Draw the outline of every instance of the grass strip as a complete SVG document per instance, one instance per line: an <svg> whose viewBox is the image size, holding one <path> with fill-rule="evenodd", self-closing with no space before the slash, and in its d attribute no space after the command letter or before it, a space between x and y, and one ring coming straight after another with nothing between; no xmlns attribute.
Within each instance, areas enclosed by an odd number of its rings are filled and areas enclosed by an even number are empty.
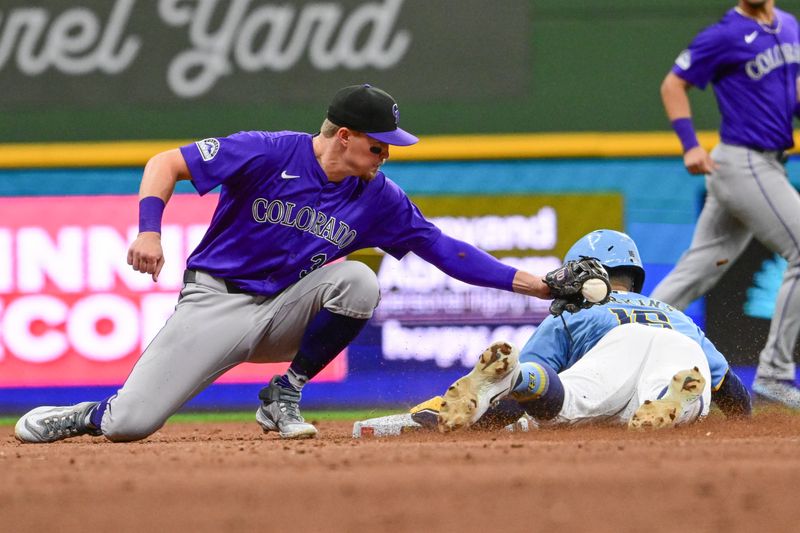
<svg viewBox="0 0 800 533"><path fill-rule="evenodd" d="M337 410L333 411L313 410L303 410L302 414L309 421L354 421L400 413L402 409L391 410L383 409L364 409L360 410ZM191 412L174 414L169 420L170 423L204 423L227 422L254 422L254 410L245 412ZM0 417L0 426L10 426L15 424L19 417Z"/></svg>
<svg viewBox="0 0 800 533"><path fill-rule="evenodd" d="M345 410L327 411L303 410L302 414L305 419L309 421L352 421L383 416L403 412L400 410L376 410ZM170 418L170 422L249 422L254 421L255 412L247 411L249 412L203 412L181 413L175 414Z"/></svg>
<svg viewBox="0 0 800 533"><path fill-rule="evenodd" d="M395 410L387 409L335 410L303 410L302 414L309 422L324 421L350 421L363 420L405 412L401 407ZM169 420L170 423L201 423L230 422L254 422L254 410L245 412L191 412L174 414ZM782 406L757 403L754 407L754 416L778 413L788 415L800 415L800 411L796 411ZM14 425L19 417L1 416L0 421L0 427Z"/></svg>

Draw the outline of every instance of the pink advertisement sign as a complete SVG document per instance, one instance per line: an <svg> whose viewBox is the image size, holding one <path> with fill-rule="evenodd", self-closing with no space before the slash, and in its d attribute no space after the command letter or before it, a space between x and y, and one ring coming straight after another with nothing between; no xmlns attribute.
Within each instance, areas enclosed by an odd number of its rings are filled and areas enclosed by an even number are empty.
<svg viewBox="0 0 800 533"><path fill-rule="evenodd" d="M192 195L175 195L166 207L162 229L162 241L166 262L157 284L147 276L133 271L126 261L128 245L137 234L138 204L136 196L0 197L0 387L80 386L121 384L143 350L172 313L182 282L186 259L201 238L216 204L217 195L203 197ZM286 364L242 364L217 380L223 383L262 383L285 368ZM347 359L344 351L315 381L341 381L347 376Z"/></svg>

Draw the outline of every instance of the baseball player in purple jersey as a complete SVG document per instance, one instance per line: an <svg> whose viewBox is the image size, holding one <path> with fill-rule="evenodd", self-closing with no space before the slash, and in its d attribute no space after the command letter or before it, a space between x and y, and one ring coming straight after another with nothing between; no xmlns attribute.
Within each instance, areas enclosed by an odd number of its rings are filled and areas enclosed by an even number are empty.
<svg viewBox="0 0 800 533"><path fill-rule="evenodd" d="M403 191L379 170L389 156L389 145L412 145L419 139L398 127L399 110L392 96L367 84L345 87L335 94L319 133L249 131L221 138L210 138L153 156L145 167L140 188L140 233L129 249L127 262L156 281L164 263L160 237L161 216L178 180L190 180L201 196L221 185L218 204L205 236L188 259L183 288L174 313L142 355L121 389L108 399L65 407L39 407L24 415L15 426L16 438L23 442L51 442L77 435L102 435L115 442L143 439L160 428L172 414L226 371L243 362L292 361L287 373L273 378L260 392L256 419L265 432L276 431L284 438L314 437L318 430L302 418L299 409L302 387L336 357L363 328L381 298L376 276L364 263L349 261L333 262L360 248L379 247L398 259L411 250L450 275L465 282L554 300L553 307L571 309L591 306L581 295L582 283L591 278L609 281L602 267L586 259L542 278L506 265L473 246L449 237L426 219Z"/></svg>
<svg viewBox="0 0 800 533"><path fill-rule="evenodd" d="M683 146L685 166L691 174L706 174L707 198L697 223L691 246L683 255L674 269L655 289L652 296L682 309L695 299L710 290L742 252L753 237L789 262L779 291L767 341L760 355L753 391L762 397L800 410L800 392L795 383L794 347L800 330L800 196L787 180L785 151L793 146L792 117L800 112L796 87L800 57L798 23L795 17L774 7L773 0L741 0L719 22L703 30L679 56L660 88L665 110ZM719 143L709 155L698 143L692 125L688 91L693 85L703 89L710 82L713 87L722 118Z"/></svg>

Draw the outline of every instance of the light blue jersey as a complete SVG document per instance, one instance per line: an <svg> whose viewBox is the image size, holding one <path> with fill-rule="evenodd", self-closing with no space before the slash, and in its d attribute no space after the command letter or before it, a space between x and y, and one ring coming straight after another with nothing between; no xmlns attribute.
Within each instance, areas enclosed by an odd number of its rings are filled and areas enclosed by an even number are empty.
<svg viewBox="0 0 800 533"><path fill-rule="evenodd" d="M649 326L672 329L685 335L699 344L707 357L711 373L712 387L715 391L721 384L728 369L728 362L698 326L684 313L663 302L632 292L614 291L609 302L574 314L566 313L562 315L568 327L568 333L561 318L551 316L547 317L522 349L520 361L545 363L559 373L571 367L599 342L603 336L616 326L631 323L637 323Z"/></svg>

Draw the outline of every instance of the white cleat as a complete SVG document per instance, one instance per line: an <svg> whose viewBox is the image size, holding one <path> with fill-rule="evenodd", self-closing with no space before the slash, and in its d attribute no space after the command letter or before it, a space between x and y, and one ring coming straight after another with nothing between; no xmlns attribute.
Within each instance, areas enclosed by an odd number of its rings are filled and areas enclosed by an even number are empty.
<svg viewBox="0 0 800 533"><path fill-rule="evenodd" d="M793 380L782 380L766 378L756 378L753 383L752 389L758 398L767 400L774 403L781 404L793 409L800 409L800 389L794 384Z"/></svg>
<svg viewBox="0 0 800 533"><path fill-rule="evenodd" d="M655 400L646 400L636 411L628 424L628 429L635 430L654 430L668 428L673 428L686 421L685 413L691 411L691 404L697 401L701 396L705 388L706 381L696 366L692 369L681 371L674 375L663 398Z"/></svg>
<svg viewBox="0 0 800 533"><path fill-rule="evenodd" d="M304 439L316 437L318 430L311 424L305 421L296 409L291 409L297 404L280 404L276 402L265 406L264 404L256 411L256 420L261 427L264 433L273 432L278 432L281 438L288 439ZM289 409L285 409L288 405Z"/></svg>
<svg viewBox="0 0 800 533"><path fill-rule="evenodd" d="M438 416L438 428L440 432L447 432L470 426L479 420L491 405L508 395L514 385L515 378L519 373L519 352L512 344L502 341L493 343L482 353L471 372L451 385L443 397Z"/></svg>
<svg viewBox="0 0 800 533"><path fill-rule="evenodd" d="M282 439L303 439L315 437L318 433L316 428L302 417L299 410L300 392L283 388L278 383L280 376L274 376L267 387L260 391L259 396L262 402L256 413L256 420L265 433L270 432L279 432Z"/></svg>
<svg viewBox="0 0 800 533"><path fill-rule="evenodd" d="M102 434L99 430L88 426L86 420L89 413L97 404L97 402L85 402L72 406L59 407L47 406L35 408L21 417L15 426L15 438L22 443L48 443L82 435L98 436Z"/></svg>

